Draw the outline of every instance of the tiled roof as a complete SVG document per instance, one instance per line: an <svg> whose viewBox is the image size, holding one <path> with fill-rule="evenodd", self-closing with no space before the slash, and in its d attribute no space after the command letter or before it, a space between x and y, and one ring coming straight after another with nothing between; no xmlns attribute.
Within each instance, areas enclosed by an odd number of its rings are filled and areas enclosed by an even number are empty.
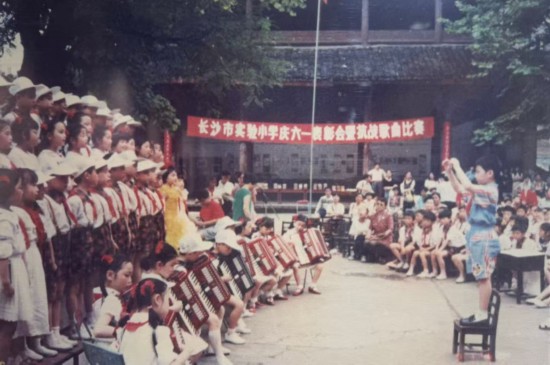
<svg viewBox="0 0 550 365"><path fill-rule="evenodd" d="M472 70L470 53L466 45L374 45L370 46L353 46L321 47L319 52L318 69L318 80L332 82L413 81L432 81L457 80L465 78ZM279 47L275 49L276 57L287 61L291 64L286 77L286 82L294 82L311 81L313 77L314 53L314 47Z"/></svg>

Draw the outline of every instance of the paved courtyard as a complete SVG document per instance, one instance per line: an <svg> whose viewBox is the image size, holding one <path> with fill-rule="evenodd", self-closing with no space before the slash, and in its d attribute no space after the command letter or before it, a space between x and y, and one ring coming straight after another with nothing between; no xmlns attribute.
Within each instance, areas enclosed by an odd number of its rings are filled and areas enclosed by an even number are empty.
<svg viewBox="0 0 550 365"><path fill-rule="evenodd" d="M235 365L252 364L256 365L353 364L379 364L436 365L457 363L456 357L451 354L452 322L457 316L470 314L476 307L477 293L475 283L455 284L453 279L442 281L426 279L406 278L379 265L348 261L339 255L327 263L319 287L323 293L320 297L306 293L302 296L278 303L273 307L262 308L255 317L249 318L247 322L254 333L245 337L249 342L244 346L226 345L234 351L230 357ZM547 309L537 309L527 305L516 305L515 299L503 294L497 340L497 364L518 364L527 365L550 364L550 333L538 330L538 324L550 314ZM470 355L465 358L469 364L490 363L481 356ZM212 358L200 363L216 364Z"/></svg>

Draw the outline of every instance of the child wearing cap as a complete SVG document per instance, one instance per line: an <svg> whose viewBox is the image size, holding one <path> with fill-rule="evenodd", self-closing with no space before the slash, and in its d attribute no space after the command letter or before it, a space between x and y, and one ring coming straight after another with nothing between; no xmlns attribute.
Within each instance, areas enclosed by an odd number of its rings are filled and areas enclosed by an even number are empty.
<svg viewBox="0 0 550 365"><path fill-rule="evenodd" d="M9 152L12 147L12 141L13 141L10 123L4 120L0 119L0 168L5 168L10 169L15 167L8 157Z"/></svg>
<svg viewBox="0 0 550 365"><path fill-rule="evenodd" d="M38 124L41 125L48 122L52 119L51 115L51 111L53 100L53 94L50 88L43 84L38 84L35 89L36 91L36 101L34 107L31 112L32 118L37 121Z"/></svg>
<svg viewBox="0 0 550 365"><path fill-rule="evenodd" d="M92 234L94 227L94 223L98 218L98 208L91 196L91 192L97 187L98 177L95 168L95 161L83 158L75 162L75 167L77 171L74 175L74 181L76 185L69 194L67 204L75 218L76 224L71 233L71 243L69 276L70 280L68 312L70 318L75 320L76 329L80 331L80 335L86 338L90 336L90 332L87 326L91 323L93 312L93 285L91 275L93 271L92 262L94 250L94 239ZM83 298L86 315L80 312L80 298ZM75 333L71 333L72 338L79 338ZM87 323L82 325L86 318Z"/></svg>
<svg viewBox="0 0 550 365"><path fill-rule="evenodd" d="M38 160L42 171L45 174L49 174L54 167L62 163L64 159L61 154L61 150L65 145L67 133L65 124L60 120L54 120L52 119L43 124L41 143L39 147L40 152L38 156Z"/></svg>
<svg viewBox="0 0 550 365"><path fill-rule="evenodd" d="M34 152L40 141L40 135L39 126L30 116L26 116L21 119L17 119L11 126L13 140L16 144L16 146L12 148L8 156L11 162L18 168L28 168L36 171L40 170L39 161Z"/></svg>
<svg viewBox="0 0 550 365"><path fill-rule="evenodd" d="M37 204L38 192L38 175L30 169L18 169L21 180L22 195L11 209L18 216L26 247L24 258L29 278L29 289L31 297L32 316L28 322L19 322L15 337L26 336L26 344L24 352L25 357L38 361L42 360L44 356L55 356L58 352L44 347L41 342L42 337L50 334L50 329L47 293L42 252L49 241L41 209Z"/></svg>
<svg viewBox="0 0 550 365"><path fill-rule="evenodd" d="M55 232L51 238L55 267L46 266L46 281L48 288L48 297L51 307L51 322L53 339L47 338L47 345L52 348L57 349L62 349L67 346L74 347L77 343L64 336L60 332L62 303L65 295L65 290L69 275L70 245L70 229L77 224L76 218L68 206L66 195L70 177L74 171L73 167L66 162L62 163L54 167L50 172L52 179L48 181L44 197L41 205L43 211L47 212L51 219Z"/></svg>
<svg viewBox="0 0 550 365"><path fill-rule="evenodd" d="M225 306L230 308L228 319L228 331L225 336L225 340L230 343L237 344L243 344L246 342L238 334L249 334L252 332L247 327L242 317L244 310L244 305L243 301L248 301L250 291L241 299L233 293ZM241 256L240 248L241 248L237 241L237 236L233 230L227 229L217 233L215 238L216 244L216 249L219 255L219 260L215 260L215 263L221 275L221 264L225 258L235 254ZM230 277L222 276L222 278L227 284L232 278Z"/></svg>
<svg viewBox="0 0 550 365"><path fill-rule="evenodd" d="M25 117L30 117L30 113L35 104L36 94L35 86L32 81L25 77L19 77L13 81L12 85L9 88L9 93L13 96L6 108L10 111L2 118L12 124L17 121L21 122Z"/></svg>
<svg viewBox="0 0 550 365"><path fill-rule="evenodd" d="M19 175L15 170L0 168L0 285L0 326L2 330L0 334L0 362L7 362L13 349L12 339L17 327L18 322L30 321L33 311L29 285L29 278L23 256L26 250L25 241L17 214L10 210L10 205L22 195Z"/></svg>
<svg viewBox="0 0 550 365"><path fill-rule="evenodd" d="M141 275L141 271L138 266L140 261L150 253L151 249L151 245L158 241L154 223L153 208L153 202L148 191L148 186L151 180L151 176L154 172L157 166L150 160L143 159L138 161L136 171L136 177L135 181L134 192L137 203L137 208L136 213L138 225L138 229L135 236L134 247L135 254L134 255L134 278L136 282Z"/></svg>

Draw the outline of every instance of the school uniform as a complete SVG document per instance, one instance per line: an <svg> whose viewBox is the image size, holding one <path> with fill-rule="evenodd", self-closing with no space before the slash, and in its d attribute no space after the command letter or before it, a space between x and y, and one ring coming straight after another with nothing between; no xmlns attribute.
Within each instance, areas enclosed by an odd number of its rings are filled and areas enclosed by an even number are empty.
<svg viewBox="0 0 550 365"><path fill-rule="evenodd" d="M15 167L15 166L10 160L6 154L0 152L0 168L10 169L14 169Z"/></svg>
<svg viewBox="0 0 550 365"><path fill-rule="evenodd" d="M155 229L152 200L148 196L146 188L139 188L135 185L134 189L134 193L137 203L137 207L136 214L139 220L139 230L136 232L135 247L136 252L143 253L147 255L151 252L152 245L156 243L155 239L159 236Z"/></svg>
<svg viewBox="0 0 550 365"><path fill-rule="evenodd" d="M121 198L125 205L127 210L128 228L132 238L130 242L129 251L131 253L137 252L137 235L139 231L138 220L138 202L137 197L134 188L125 183L120 181L113 187Z"/></svg>
<svg viewBox="0 0 550 365"><path fill-rule="evenodd" d="M125 201L123 196L118 194L115 188L104 188L103 190L105 194L104 197L108 204L111 211L112 218L110 223L111 227L111 233L114 241L118 246L122 253L128 253L129 243L129 235L127 223L127 218L128 214Z"/></svg>
<svg viewBox="0 0 550 365"><path fill-rule="evenodd" d="M439 227L434 224L430 229L423 229L419 237L419 241L415 242L420 250L431 250L439 246L443 238L443 233Z"/></svg>
<svg viewBox="0 0 550 365"><path fill-rule="evenodd" d="M287 242L297 255L300 265L307 265L310 261L308 256L303 245L303 243L298 230L296 228L292 228L287 231L282 237L285 242Z"/></svg>
<svg viewBox="0 0 550 365"><path fill-rule="evenodd" d="M67 202L69 208L76 221L76 225L71 231L70 260L70 266L69 268L70 278L77 280L92 273L92 260L94 240L92 233L97 215L97 208L89 193L77 187L70 192Z"/></svg>
<svg viewBox="0 0 550 365"><path fill-rule="evenodd" d="M456 225L451 224L449 227L445 227L441 226L442 240L444 242L448 241L448 245L447 245L446 249L449 253L449 256L459 253L465 246L466 242L465 236Z"/></svg>
<svg viewBox="0 0 550 365"><path fill-rule="evenodd" d="M121 293L116 290L112 288L106 287L107 295L98 300L93 303L94 318L98 319L104 315L108 315L112 317L110 325L114 327L117 327L122 315L124 310L121 298ZM109 339L102 338L101 340L109 343L113 343L117 340L114 336L113 338Z"/></svg>
<svg viewBox="0 0 550 365"><path fill-rule="evenodd" d="M17 146L13 147L8 155L8 157L13 164L18 168L25 168L30 169L36 171L40 171L40 164L37 157L31 152L27 152L23 150Z"/></svg>
<svg viewBox="0 0 550 365"><path fill-rule="evenodd" d="M0 259L9 259L9 274L14 293L12 297L6 297L3 287L0 287L0 319L4 321L15 322L24 322L28 321L32 318L33 314L32 302L29 288L29 278L26 266L23 257L26 250L26 243L19 222L18 216L13 212L4 208L0 208Z"/></svg>
<svg viewBox="0 0 550 365"><path fill-rule="evenodd" d="M42 202L42 207L43 211L47 212L51 218L55 232L51 238L52 245L54 253L57 270L53 271L50 265L45 265L45 270L48 285L55 281L67 279L70 259L70 232L71 226L77 226L76 217L71 217L72 213L69 209L66 196L61 193L51 192L46 194ZM50 257L49 246L45 246L44 257Z"/></svg>
<svg viewBox="0 0 550 365"><path fill-rule="evenodd" d="M40 167L40 169L44 174L49 175L52 170L57 166L61 164L64 160L64 158L59 152L55 152L49 149L43 149L38 156L38 160Z"/></svg>
<svg viewBox="0 0 550 365"><path fill-rule="evenodd" d="M92 264L97 267L101 261L101 257L106 254L110 254L114 253L113 244L110 227L110 223L112 219L112 212L106 199L97 190L90 193L90 197L97 211L93 225L92 234L94 238L94 246Z"/></svg>
<svg viewBox="0 0 550 365"><path fill-rule="evenodd" d="M19 207L12 207L11 210L17 215L25 242L26 250L23 255L24 260L27 268L28 278L28 287L32 310L32 317L27 322L18 322L17 329L14 337L27 336L31 337L45 335L50 333L46 281L40 249L46 244L47 236L42 218L37 210L24 209Z"/></svg>

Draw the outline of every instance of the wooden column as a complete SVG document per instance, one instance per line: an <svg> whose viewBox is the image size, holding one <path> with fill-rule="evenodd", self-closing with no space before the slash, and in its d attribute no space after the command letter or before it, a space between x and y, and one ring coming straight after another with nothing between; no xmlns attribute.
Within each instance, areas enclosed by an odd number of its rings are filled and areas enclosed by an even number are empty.
<svg viewBox="0 0 550 365"><path fill-rule="evenodd" d="M435 17L434 21L435 29L435 42L437 43L441 43L443 35L443 27L441 21L442 15L443 17L442 10L442 0L434 0L435 2Z"/></svg>
<svg viewBox="0 0 550 365"><path fill-rule="evenodd" d="M362 10L361 31L361 36L362 42L364 45L368 43L368 39L369 17L369 0L363 0L362 3Z"/></svg>
<svg viewBox="0 0 550 365"><path fill-rule="evenodd" d="M239 171L246 173L252 172L253 143L247 142L241 142L239 145Z"/></svg>

